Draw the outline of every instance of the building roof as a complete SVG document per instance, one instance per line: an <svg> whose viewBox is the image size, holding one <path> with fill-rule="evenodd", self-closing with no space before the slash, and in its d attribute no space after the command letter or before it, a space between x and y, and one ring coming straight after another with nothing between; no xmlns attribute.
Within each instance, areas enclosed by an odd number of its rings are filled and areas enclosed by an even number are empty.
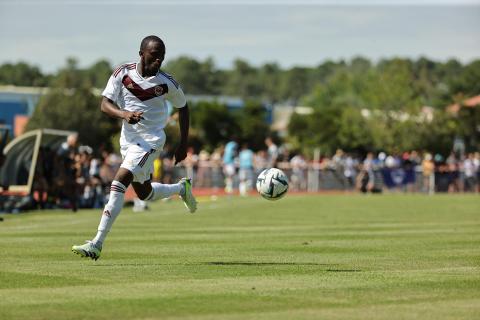
<svg viewBox="0 0 480 320"><path fill-rule="evenodd" d="M457 103L450 105L446 108L448 112L455 114L459 112L461 108L462 107L466 107L473 108L480 104L480 95L478 95L464 100L460 103Z"/></svg>

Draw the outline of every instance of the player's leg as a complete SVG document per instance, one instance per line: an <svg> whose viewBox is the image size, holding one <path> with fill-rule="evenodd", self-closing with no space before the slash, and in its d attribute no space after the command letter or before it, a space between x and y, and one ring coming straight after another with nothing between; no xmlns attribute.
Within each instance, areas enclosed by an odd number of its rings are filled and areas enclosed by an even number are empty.
<svg viewBox="0 0 480 320"><path fill-rule="evenodd" d="M125 191L133 179L133 175L127 168L120 167L111 185L109 199L104 209L98 228L97 233L93 240L87 242L86 244L72 247L72 251L84 257L89 257L95 260L99 258L103 243L111 228L115 220L123 207Z"/></svg>
<svg viewBox="0 0 480 320"><path fill-rule="evenodd" d="M154 171L154 160L160 156L160 150L150 150L149 156L142 161L142 166L135 172L135 176L132 185L138 197L143 200L152 201L159 199L167 198L178 193L191 213L196 211L197 204L192 192L191 179L182 178L177 184L164 184L156 182L150 182Z"/></svg>
<svg viewBox="0 0 480 320"><path fill-rule="evenodd" d="M137 182L133 182L132 185L138 197L143 200L150 201L154 201L160 199L168 198L176 194L180 196L191 213L195 212L197 207L196 200L192 192L191 179L183 178L176 184L164 184L156 182L151 182L151 180L148 180L142 183Z"/></svg>

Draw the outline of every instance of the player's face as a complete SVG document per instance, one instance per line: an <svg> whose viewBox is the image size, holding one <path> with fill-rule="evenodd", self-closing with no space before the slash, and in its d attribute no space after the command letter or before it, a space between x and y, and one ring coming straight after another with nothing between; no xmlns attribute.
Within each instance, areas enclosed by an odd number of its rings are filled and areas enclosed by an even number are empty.
<svg viewBox="0 0 480 320"><path fill-rule="evenodd" d="M154 41L150 41L144 51L140 51L140 54L144 68L146 76L154 76L158 71L161 66L162 62L163 62L165 53L162 47L159 43Z"/></svg>

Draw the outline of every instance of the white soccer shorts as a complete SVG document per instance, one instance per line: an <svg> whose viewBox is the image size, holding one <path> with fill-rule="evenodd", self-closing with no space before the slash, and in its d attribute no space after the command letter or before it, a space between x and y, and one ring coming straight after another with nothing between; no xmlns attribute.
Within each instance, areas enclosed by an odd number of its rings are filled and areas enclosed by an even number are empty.
<svg viewBox="0 0 480 320"><path fill-rule="evenodd" d="M159 157L160 153L160 150L155 150L148 147L142 146L139 144L129 144L121 147L121 153L123 161L121 167L131 171L134 177L133 180L134 182L143 183L151 178L154 171L153 163L155 159Z"/></svg>

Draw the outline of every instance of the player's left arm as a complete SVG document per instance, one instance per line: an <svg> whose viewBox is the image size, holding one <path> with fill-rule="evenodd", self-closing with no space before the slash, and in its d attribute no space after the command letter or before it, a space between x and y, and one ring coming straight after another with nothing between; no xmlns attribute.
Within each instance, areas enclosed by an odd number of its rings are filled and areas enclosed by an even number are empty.
<svg viewBox="0 0 480 320"><path fill-rule="evenodd" d="M179 116L180 138L180 143L176 150L175 155L175 164L179 163L185 159L187 154L188 137L189 131L189 113L188 104L185 104L185 106L179 109Z"/></svg>
<svg viewBox="0 0 480 320"><path fill-rule="evenodd" d="M189 110L186 98L182 90L178 84L172 77L168 76L170 81L167 83L168 87L168 93L166 97L172 104L176 108L178 109L179 115L180 139L179 145L176 149L175 154L175 165L182 161L186 158L187 152L189 129Z"/></svg>

